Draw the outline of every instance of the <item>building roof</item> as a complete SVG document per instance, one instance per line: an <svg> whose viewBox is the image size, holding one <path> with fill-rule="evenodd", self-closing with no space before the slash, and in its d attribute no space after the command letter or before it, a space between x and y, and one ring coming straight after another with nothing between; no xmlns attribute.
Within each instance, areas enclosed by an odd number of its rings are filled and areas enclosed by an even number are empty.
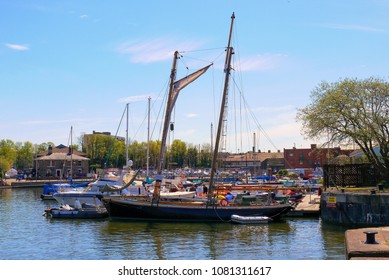
<svg viewBox="0 0 389 280"><path fill-rule="evenodd" d="M69 153L69 147L66 146L62 144L59 145L53 148L49 147L49 149L37 155L40 159L43 156L47 156L53 153L62 153L66 154ZM86 153L84 153L75 149L72 149L72 153L73 155L77 155L85 157L86 155Z"/></svg>
<svg viewBox="0 0 389 280"><path fill-rule="evenodd" d="M44 156L37 158L37 160L66 160L68 161L73 160L80 161L91 160L87 158L82 156L80 156L75 154L69 155L66 153L52 153L52 154Z"/></svg>
<svg viewBox="0 0 389 280"><path fill-rule="evenodd" d="M239 154L232 154L228 156L225 160L225 161L230 162L249 161L258 161L262 162L268 159L281 159L285 158L283 152L270 152L266 153L266 152L259 153L247 152L249 153Z"/></svg>

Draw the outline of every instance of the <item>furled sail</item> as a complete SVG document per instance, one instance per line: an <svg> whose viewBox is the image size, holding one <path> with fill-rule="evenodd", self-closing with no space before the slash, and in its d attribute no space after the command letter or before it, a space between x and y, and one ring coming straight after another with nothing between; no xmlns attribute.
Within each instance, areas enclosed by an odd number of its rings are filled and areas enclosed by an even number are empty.
<svg viewBox="0 0 389 280"><path fill-rule="evenodd" d="M172 99L171 106L169 111L171 111L174 106L177 99L179 93L181 89L185 88L187 85L194 81L208 70L209 67L213 65L214 64L211 64L207 66L198 70L187 76L182 78L181 79L174 82L173 85Z"/></svg>

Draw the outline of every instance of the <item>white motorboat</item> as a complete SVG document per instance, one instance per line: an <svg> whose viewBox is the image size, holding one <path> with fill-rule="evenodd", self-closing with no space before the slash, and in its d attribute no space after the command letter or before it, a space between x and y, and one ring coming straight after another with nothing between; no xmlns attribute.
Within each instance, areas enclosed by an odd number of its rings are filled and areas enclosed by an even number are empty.
<svg viewBox="0 0 389 280"><path fill-rule="evenodd" d="M137 172L133 177L127 184L124 184L123 178L129 172L123 171L118 181L114 181L105 179L99 179L95 182L91 183L83 189L75 189L64 191L60 191L54 194L53 197L60 205L68 205L74 207L76 203L82 205L102 205L101 198L109 196L122 195L128 196L135 195L147 195L147 192L141 181L136 181L135 179Z"/></svg>

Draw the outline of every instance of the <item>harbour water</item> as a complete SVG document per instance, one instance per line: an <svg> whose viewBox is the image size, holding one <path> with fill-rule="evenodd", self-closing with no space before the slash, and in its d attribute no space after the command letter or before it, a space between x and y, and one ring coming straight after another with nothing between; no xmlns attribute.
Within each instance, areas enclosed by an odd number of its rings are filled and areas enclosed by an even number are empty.
<svg viewBox="0 0 389 280"><path fill-rule="evenodd" d="M288 217L279 222L256 225L238 225L227 223L210 224L206 223L154 223L144 222L114 221L109 219L97 220L64 220L48 219L42 215L48 205L56 206L54 201L41 201L42 188L14 188L0 190L0 260L7 260L341 260L345 260L344 239L344 233L347 228L325 224L318 218L296 218Z"/></svg>

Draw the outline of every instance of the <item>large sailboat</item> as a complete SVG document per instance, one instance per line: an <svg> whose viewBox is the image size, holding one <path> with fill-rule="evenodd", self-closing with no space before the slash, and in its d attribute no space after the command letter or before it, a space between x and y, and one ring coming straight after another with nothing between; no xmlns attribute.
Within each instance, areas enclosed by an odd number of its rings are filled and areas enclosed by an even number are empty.
<svg viewBox="0 0 389 280"><path fill-rule="evenodd" d="M121 197L107 197L102 200L108 211L111 218L152 221L171 221L194 222L214 222L231 221L231 216L236 215L247 217L254 217L265 216L275 220L280 218L291 210L291 206L287 204L280 204L272 201L268 195L260 194L256 195L238 194L234 200L219 199L216 192L214 179L217 167L217 158L220 140L221 139L224 114L228 95L229 81L231 69L231 60L234 52L231 46L231 40L233 25L235 17L233 13L231 20L230 30L228 44L226 50L224 87L217 132L213 155L208 194L205 198L188 200L174 201L161 199L160 192L160 187L163 179L162 172L166 149L166 141L169 128L171 113L176 102L179 93L183 88L206 72L211 65L205 67L181 79L176 81L176 63L179 56L177 50L174 55L173 66L171 72L168 98L162 136L159 163L156 178L156 183L152 197L150 199Z"/></svg>

